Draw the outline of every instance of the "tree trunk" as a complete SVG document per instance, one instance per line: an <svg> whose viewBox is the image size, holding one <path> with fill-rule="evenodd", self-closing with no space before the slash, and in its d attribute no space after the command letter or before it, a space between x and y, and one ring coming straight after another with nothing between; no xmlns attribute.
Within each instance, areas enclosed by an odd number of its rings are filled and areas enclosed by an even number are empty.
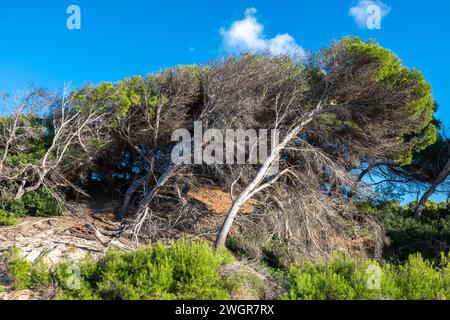
<svg viewBox="0 0 450 320"><path fill-rule="evenodd" d="M422 212L425 207L425 205L427 201L430 197L436 190L439 185L444 182L450 173L450 159L449 159L446 164L444 168L441 171L438 176L434 181L429 188L424 194L417 205L414 214L414 218L416 219L420 219L422 215Z"/></svg>
<svg viewBox="0 0 450 320"><path fill-rule="evenodd" d="M242 205L258 192L258 187L266 176L270 168L278 156L280 151L285 148L285 147L289 141L296 137L304 126L311 122L314 116L321 108L321 102L319 102L318 106L309 114L305 120L291 130L286 136L281 143L276 146L272 151L270 155L265 161L255 177L250 183L239 195L233 203L222 226L222 227L217 236L215 246L217 248L224 246L228 235L234 221Z"/></svg>
<svg viewBox="0 0 450 320"><path fill-rule="evenodd" d="M118 213L116 217L119 221L120 220L124 218L127 212L133 196L137 189L141 188L144 184L147 178L148 177L144 177L140 179L133 182L131 186L127 189L122 206Z"/></svg>
<svg viewBox="0 0 450 320"><path fill-rule="evenodd" d="M177 167L174 163L171 163L161 176L159 178L157 182L153 188L143 197L139 205L138 212L139 212L145 208L153 199L159 190L169 179L169 178L173 176Z"/></svg>

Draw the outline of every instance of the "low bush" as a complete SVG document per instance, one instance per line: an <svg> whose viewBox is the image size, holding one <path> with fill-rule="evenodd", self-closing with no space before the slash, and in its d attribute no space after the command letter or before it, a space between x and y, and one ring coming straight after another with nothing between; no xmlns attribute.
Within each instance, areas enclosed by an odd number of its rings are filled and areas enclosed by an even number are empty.
<svg viewBox="0 0 450 320"><path fill-rule="evenodd" d="M19 249L15 247L12 247L9 252L7 257L8 263L8 269L10 273L10 277L13 283L16 290L20 290L28 288L31 286L31 279L32 263L26 260Z"/></svg>
<svg viewBox="0 0 450 320"><path fill-rule="evenodd" d="M79 290L71 290L67 282L73 274L74 269L70 267L70 263L61 263L56 270L56 276L61 289L55 298L60 299L148 299L225 299L229 298L230 286L235 285L220 277L219 267L232 261L232 255L225 249L214 251L209 244L196 242L178 241L167 247L160 243L144 247L127 253L112 251L96 263L87 260L79 265L81 278Z"/></svg>
<svg viewBox="0 0 450 320"><path fill-rule="evenodd" d="M39 191L30 192L26 194L20 199L2 199L1 204L1 208L12 213L17 217L23 217L28 216L41 217L56 216L62 214L62 208L59 204L54 198L51 193L45 190L37 190Z"/></svg>
<svg viewBox="0 0 450 320"><path fill-rule="evenodd" d="M34 285L35 284L42 286L46 286L45 287L49 285L51 281L51 271L49 266L45 261L43 257L41 255L34 264L31 271L31 281Z"/></svg>
<svg viewBox="0 0 450 320"><path fill-rule="evenodd" d="M0 209L0 226L11 226L16 224L17 222L15 218L15 215L11 213L8 213L6 210Z"/></svg>
<svg viewBox="0 0 450 320"><path fill-rule="evenodd" d="M45 287L49 285L51 281L51 272L47 263L45 262L43 257L39 257L35 262L34 265L29 261L25 259L21 251L16 247L12 247L7 254L8 268L9 274L15 289L20 290L27 289L33 286Z"/></svg>
<svg viewBox="0 0 450 320"><path fill-rule="evenodd" d="M442 263L438 268L432 262L423 259L420 253L409 257L405 263L398 265L389 263L381 264L372 260L360 260L343 256L338 256L327 262L311 263L306 263L302 266L294 265L289 272L289 293L284 296L285 299L306 300L351 300L372 299L419 300L450 299L450 265L448 257L443 256Z"/></svg>
<svg viewBox="0 0 450 320"><path fill-rule="evenodd" d="M440 260L441 252L449 252L450 248L450 215L449 208L447 203L440 203L428 202L423 212L422 218L418 220L413 218L415 203L402 207L398 201L387 201L374 205L367 203L360 203L359 206L361 212L365 214L369 214L378 218L391 242L390 246L386 249L386 257L394 261L405 261L411 254L420 253L424 258Z"/></svg>
<svg viewBox="0 0 450 320"><path fill-rule="evenodd" d="M233 262L233 256L225 249L214 251L208 243L183 241L179 241L167 246L160 243L143 247L131 252L110 251L96 263L88 258L77 264L70 261L62 261L51 271L41 258L33 265L25 259L17 248L11 248L8 258L8 270L15 289L48 287L51 283L56 284L58 289L54 299L109 300L143 300L156 299L185 300L217 299L222 300L233 298L265 297L268 291L264 280L255 274L236 269L232 265L224 267ZM302 265L293 265L289 271L278 270L277 286L287 288L282 299L309 300L341 300L370 299L421 300L450 299L450 257L443 254L439 264L425 259L419 254L411 255L404 263L396 264L388 262L380 263L374 260L353 258L340 254L325 262L307 262ZM233 272L225 272L227 268Z"/></svg>
<svg viewBox="0 0 450 320"><path fill-rule="evenodd" d="M262 248L262 260L270 267L276 269L285 269L288 264L288 259L287 246L286 242L281 239L275 238L268 242L268 244Z"/></svg>

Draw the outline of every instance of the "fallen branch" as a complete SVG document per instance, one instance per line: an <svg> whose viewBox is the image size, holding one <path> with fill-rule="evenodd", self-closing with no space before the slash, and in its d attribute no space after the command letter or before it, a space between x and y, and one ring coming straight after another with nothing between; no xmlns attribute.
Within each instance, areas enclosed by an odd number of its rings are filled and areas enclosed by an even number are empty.
<svg viewBox="0 0 450 320"><path fill-rule="evenodd" d="M90 224L86 224L85 226L95 237L104 247L109 248L111 245L123 250L130 250L130 248L122 243L114 239L111 239L106 237L98 230L94 226Z"/></svg>

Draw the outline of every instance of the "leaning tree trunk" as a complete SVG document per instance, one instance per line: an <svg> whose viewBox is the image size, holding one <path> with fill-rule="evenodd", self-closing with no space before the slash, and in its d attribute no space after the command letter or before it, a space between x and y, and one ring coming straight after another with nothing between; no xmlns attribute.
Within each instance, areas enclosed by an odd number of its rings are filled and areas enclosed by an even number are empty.
<svg viewBox="0 0 450 320"><path fill-rule="evenodd" d="M444 182L449 175L450 173L450 159L449 159L444 167L441 171L438 176L431 185L430 187L424 194L418 203L415 210L414 214L414 218L416 219L420 219L422 215L422 212L425 207L425 205L427 201L430 197L436 190L439 185Z"/></svg>
<svg viewBox="0 0 450 320"><path fill-rule="evenodd" d="M147 205L151 202L158 192L161 187L173 176L176 171L177 167L173 162L171 162L164 172L159 178L156 183L153 187L141 200L139 205L138 212L144 210Z"/></svg>
<svg viewBox="0 0 450 320"><path fill-rule="evenodd" d="M321 102L319 102L318 106L299 124L288 133L281 143L276 146L271 152L270 156L265 161L255 177L250 183L239 195L233 203L217 236L215 246L218 248L225 245L226 239L234 221L242 205L263 188L260 187L261 182L265 179L269 170L278 157L280 151L284 149L287 144L299 134L303 127L313 120L314 116L321 108Z"/></svg>
<svg viewBox="0 0 450 320"><path fill-rule="evenodd" d="M127 212L132 199L134 194L136 191L138 189L145 185L148 176L146 176L142 178L133 182L131 186L127 189L123 203L121 208L117 214L116 217L118 220L122 220L125 216Z"/></svg>

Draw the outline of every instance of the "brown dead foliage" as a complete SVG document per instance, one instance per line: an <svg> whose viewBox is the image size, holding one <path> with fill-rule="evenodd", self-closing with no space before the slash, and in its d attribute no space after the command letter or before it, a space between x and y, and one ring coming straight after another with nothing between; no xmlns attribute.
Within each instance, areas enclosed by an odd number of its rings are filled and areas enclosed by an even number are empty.
<svg viewBox="0 0 450 320"><path fill-rule="evenodd" d="M200 187L195 189L188 192L188 196L192 199L199 202L203 204L213 213L222 215L227 213L231 207L233 202L229 193L217 188L212 188ZM249 214L253 212L257 203L255 199L250 199L241 207L240 214Z"/></svg>

